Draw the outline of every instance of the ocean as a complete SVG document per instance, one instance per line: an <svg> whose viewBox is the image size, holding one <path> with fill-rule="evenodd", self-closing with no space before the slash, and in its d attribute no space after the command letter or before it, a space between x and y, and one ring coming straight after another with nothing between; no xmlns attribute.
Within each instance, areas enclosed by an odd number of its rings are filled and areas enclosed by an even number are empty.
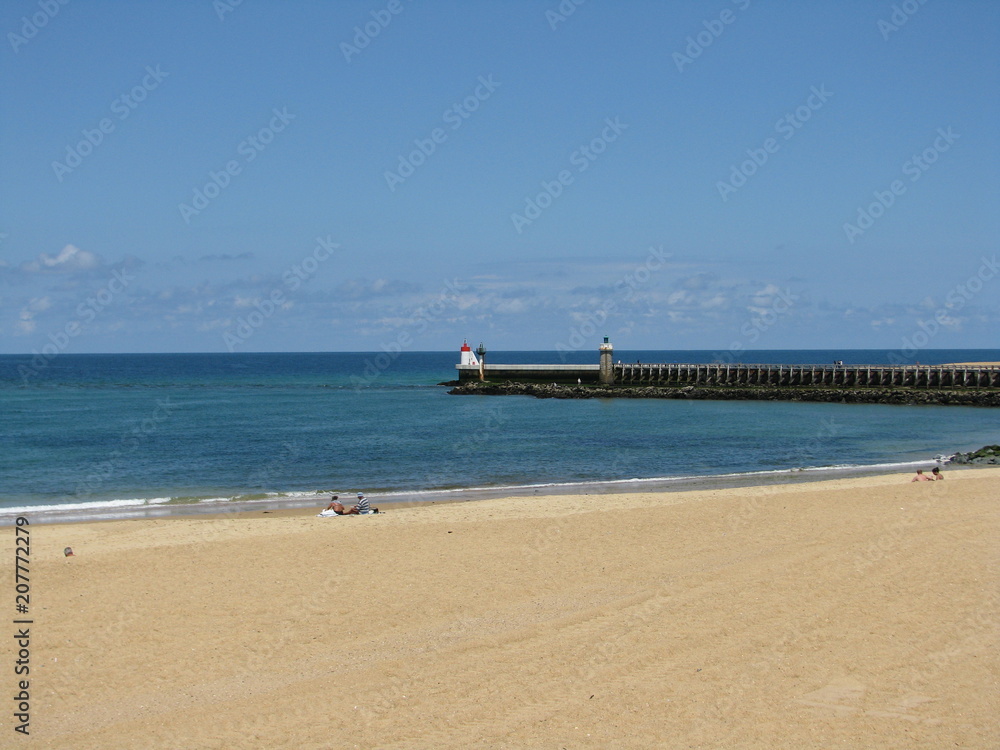
<svg viewBox="0 0 1000 750"><path fill-rule="evenodd" d="M375 504L436 498L471 499L485 495L614 489L622 482L635 489L754 477L793 478L841 472L932 465L935 457L1000 442L1000 412L994 409L947 406L897 406L783 402L602 399L560 400L505 396L452 396L439 383L455 379L456 352L250 354L0 355L0 523L10 523L17 514L53 520L316 504L318 494L366 492ZM886 364L892 351L744 351L742 362ZM591 352L488 352L489 363L597 363L597 349ZM712 351L616 351L616 360L650 362L712 362L719 356ZM1000 350L922 350L920 362L1000 361Z"/></svg>

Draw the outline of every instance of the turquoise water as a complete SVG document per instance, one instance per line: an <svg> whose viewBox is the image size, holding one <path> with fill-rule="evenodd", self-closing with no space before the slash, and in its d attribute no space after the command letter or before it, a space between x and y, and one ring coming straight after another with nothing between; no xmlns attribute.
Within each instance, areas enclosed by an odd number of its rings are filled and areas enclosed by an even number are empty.
<svg viewBox="0 0 1000 750"><path fill-rule="evenodd" d="M906 463L1000 442L1000 412L992 409L762 402L644 400L540 400L527 397L451 396L437 383L454 378L457 352L387 354L341 353L317 354L59 355L46 362L15 355L0 356L0 512L43 507L81 507L84 511L139 504L167 505L261 499L292 500L326 490L358 491L388 500L414 498L423 492L464 488L700 476L819 467ZM887 352L746 352L744 361L783 363L884 363ZM615 352L623 360L712 362L713 352ZM921 351L922 362L1000 360L1000 351ZM500 352L489 355L492 362L559 362L556 353ZM596 352L576 352L569 361L596 363Z"/></svg>

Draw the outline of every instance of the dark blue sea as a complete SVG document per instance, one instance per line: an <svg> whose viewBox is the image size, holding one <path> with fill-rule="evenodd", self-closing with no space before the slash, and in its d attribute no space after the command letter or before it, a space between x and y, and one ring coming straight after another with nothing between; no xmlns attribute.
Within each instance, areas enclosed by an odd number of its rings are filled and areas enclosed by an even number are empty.
<svg viewBox="0 0 1000 750"><path fill-rule="evenodd" d="M27 355L0 355L0 523L19 512L47 516L53 509L96 518L118 509L141 508L165 513L266 502L269 506L314 504L317 493L365 491L375 502L476 497L474 489L526 492L553 485L594 488L608 482L770 474L857 467L904 467L1000 441L1000 411L986 408L676 400L540 400L528 397L451 396L439 383L454 379L459 352L383 353L57 355L49 358ZM745 351L743 362L888 364L890 351ZM648 362L712 362L718 355L708 351L615 351L616 360ZM921 362L1000 361L1000 350L923 350ZM490 352L490 363L563 362L556 352ZM597 363L597 350L572 353L565 362Z"/></svg>

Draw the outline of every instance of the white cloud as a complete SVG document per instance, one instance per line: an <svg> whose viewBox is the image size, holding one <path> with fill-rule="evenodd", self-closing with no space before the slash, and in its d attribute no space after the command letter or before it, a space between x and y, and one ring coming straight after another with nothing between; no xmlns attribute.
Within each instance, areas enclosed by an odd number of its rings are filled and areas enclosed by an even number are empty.
<svg viewBox="0 0 1000 750"><path fill-rule="evenodd" d="M495 312L502 314L513 314L522 313L528 310L531 306L529 302L524 299L499 299L494 305Z"/></svg>
<svg viewBox="0 0 1000 750"><path fill-rule="evenodd" d="M38 328L38 324L35 320L35 315L45 311L52 307L52 297L33 297L21 310L18 314L18 320L14 327L22 335L33 333Z"/></svg>
<svg viewBox="0 0 1000 750"><path fill-rule="evenodd" d="M763 308L767 308L771 306L777 293L781 290L773 284L767 284L763 289L755 293L750 299L750 303Z"/></svg>
<svg viewBox="0 0 1000 750"><path fill-rule="evenodd" d="M52 301L49 296L38 298L33 298L20 310L19 319L15 327L18 332L23 335L34 333L37 328L37 323L35 319L36 314L47 310L52 307Z"/></svg>
<svg viewBox="0 0 1000 750"><path fill-rule="evenodd" d="M716 294L710 298L706 299L701 302L701 307L704 309L727 307L729 300L722 292L716 292Z"/></svg>
<svg viewBox="0 0 1000 750"><path fill-rule="evenodd" d="M21 265L22 270L31 273L56 272L89 270L101 266L100 258L95 254L81 249L69 243L56 255L51 255L43 252L33 261L27 262Z"/></svg>

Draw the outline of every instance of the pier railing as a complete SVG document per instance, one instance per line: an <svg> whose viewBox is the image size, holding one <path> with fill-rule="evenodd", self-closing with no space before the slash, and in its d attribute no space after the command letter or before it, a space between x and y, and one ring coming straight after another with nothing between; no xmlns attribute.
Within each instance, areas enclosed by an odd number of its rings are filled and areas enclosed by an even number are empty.
<svg viewBox="0 0 1000 750"><path fill-rule="evenodd" d="M712 386L804 386L952 388L1000 388L1000 366L924 365L887 366L711 364L618 364L613 365L614 383L619 385Z"/></svg>

